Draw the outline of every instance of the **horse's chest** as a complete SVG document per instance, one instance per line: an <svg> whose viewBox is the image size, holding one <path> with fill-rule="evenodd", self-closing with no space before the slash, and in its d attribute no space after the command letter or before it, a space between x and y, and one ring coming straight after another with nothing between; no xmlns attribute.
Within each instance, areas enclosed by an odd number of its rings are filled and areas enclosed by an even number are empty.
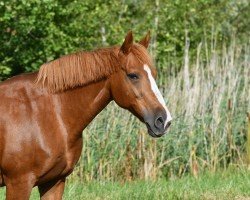
<svg viewBox="0 0 250 200"><path fill-rule="evenodd" d="M0 169L0 187L4 185L1 171Z"/></svg>
<svg viewBox="0 0 250 200"><path fill-rule="evenodd" d="M73 149L67 152L66 152L65 156L65 160L64 161L66 164L64 169L62 173L62 175L66 175L70 174L73 170L76 164L79 159L81 152L81 147L80 149L76 148L78 149Z"/></svg>
<svg viewBox="0 0 250 200"><path fill-rule="evenodd" d="M74 146L70 148L67 148L63 151L53 156L52 155L53 159L50 160L46 163L50 163L49 166L48 165L44 171L43 169L43 175L40 177L38 182L45 182L55 178L64 177L68 176L73 170L76 164L79 159L81 153L82 147L82 141L79 142L79 143Z"/></svg>

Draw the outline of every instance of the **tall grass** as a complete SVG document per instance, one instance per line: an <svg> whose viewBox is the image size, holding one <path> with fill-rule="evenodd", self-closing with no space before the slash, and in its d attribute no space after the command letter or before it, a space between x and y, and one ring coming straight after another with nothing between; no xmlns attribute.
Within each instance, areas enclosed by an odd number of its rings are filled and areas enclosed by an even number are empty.
<svg viewBox="0 0 250 200"><path fill-rule="evenodd" d="M147 133L145 126L126 111L111 103L89 126L83 133L83 147L81 159L71 177L73 179L78 178L85 181L102 180L123 181L137 179L155 179L159 177L173 178L191 172L196 178L203 169L213 171L222 168L226 168L230 165L243 166L247 164L247 160L250 156L249 143L249 129L247 132L247 114L250 110L250 45L237 45L233 38L230 46L225 45L217 51L215 41L208 50L206 45L201 43L197 48L197 55L195 60L191 61L188 52L189 45L187 37L183 71L171 75L161 74L160 81L165 83L160 87L168 106L174 118L169 133L160 139L153 139Z"/></svg>

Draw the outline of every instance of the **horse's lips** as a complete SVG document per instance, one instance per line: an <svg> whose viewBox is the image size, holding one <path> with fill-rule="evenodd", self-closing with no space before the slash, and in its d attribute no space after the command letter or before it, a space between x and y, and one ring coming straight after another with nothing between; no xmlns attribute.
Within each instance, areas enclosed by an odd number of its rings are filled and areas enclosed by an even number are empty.
<svg viewBox="0 0 250 200"><path fill-rule="evenodd" d="M161 134L157 134L151 129L150 125L146 122L145 124L146 124L148 130L148 134L153 137L156 138L158 138L164 135L166 131L165 129L164 132Z"/></svg>

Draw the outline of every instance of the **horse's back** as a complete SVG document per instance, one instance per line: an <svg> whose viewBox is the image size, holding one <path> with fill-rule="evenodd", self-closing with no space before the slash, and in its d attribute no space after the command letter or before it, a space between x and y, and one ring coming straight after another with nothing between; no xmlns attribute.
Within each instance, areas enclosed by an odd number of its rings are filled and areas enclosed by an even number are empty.
<svg viewBox="0 0 250 200"><path fill-rule="evenodd" d="M2 82L0 82L0 96L1 100L0 107L4 102L5 100L13 99L15 98L18 99L22 97L22 92L34 89L36 87L34 83L37 73L26 73L28 74L23 74L15 76L6 80Z"/></svg>

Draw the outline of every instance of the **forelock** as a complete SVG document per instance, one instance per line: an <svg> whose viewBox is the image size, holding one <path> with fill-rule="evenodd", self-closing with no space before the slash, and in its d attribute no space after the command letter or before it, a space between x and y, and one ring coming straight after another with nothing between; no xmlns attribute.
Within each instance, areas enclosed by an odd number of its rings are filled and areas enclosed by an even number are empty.
<svg viewBox="0 0 250 200"><path fill-rule="evenodd" d="M146 48L140 44L136 43L132 46L131 51L131 53L136 57L142 66L146 64L148 66L149 66L152 72L153 76L156 76L156 69L155 69L153 60Z"/></svg>

